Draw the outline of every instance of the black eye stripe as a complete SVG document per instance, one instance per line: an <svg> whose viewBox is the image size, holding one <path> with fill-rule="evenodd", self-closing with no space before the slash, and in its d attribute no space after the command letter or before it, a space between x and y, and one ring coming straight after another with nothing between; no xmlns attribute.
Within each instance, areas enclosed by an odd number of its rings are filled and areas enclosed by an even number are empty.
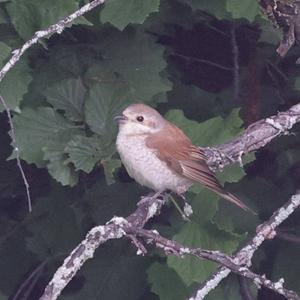
<svg viewBox="0 0 300 300"><path fill-rule="evenodd" d="M143 122L144 121L144 117L142 116L137 116L136 120L139 122Z"/></svg>

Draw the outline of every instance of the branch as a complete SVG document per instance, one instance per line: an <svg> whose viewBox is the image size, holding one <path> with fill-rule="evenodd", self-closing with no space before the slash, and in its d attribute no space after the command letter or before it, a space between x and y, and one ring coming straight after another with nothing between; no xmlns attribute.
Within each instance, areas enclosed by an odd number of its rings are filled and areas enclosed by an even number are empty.
<svg viewBox="0 0 300 300"><path fill-rule="evenodd" d="M47 286L43 295L39 300L55 300L59 295L68 283L75 275L86 261L94 255L95 250L109 239L120 238L127 235L122 226L130 224L134 227L142 229L143 227L150 218L159 213L161 207L166 201L165 195L163 199L152 197L145 197L138 206L137 210L125 219L121 218L115 218L110 223L103 226L98 226L89 231L86 237L71 253L65 260L62 266L57 270L49 284ZM216 169L233 163L239 161L241 155L256 150L265 145L276 137L282 134L286 134L287 130L291 129L294 124L300 121L300 104L292 107L287 111L261 121L255 123L246 129L244 133L239 137L217 148L204 148L206 153L211 167ZM214 278L207 282L208 286L206 288L207 292L216 287L220 281L228 275L231 271L226 268L221 268ZM256 237L260 238L262 243L265 238L259 234L265 226L263 226L253 240L257 243ZM246 253L251 253L251 249L253 251L252 256L256 248L252 248ZM238 253L245 251L244 248Z"/></svg>
<svg viewBox="0 0 300 300"><path fill-rule="evenodd" d="M221 252L217 251L204 250L199 248L190 248L175 241L167 239L161 236L155 231L141 229L137 231L133 228L130 232L133 234L137 234L142 237L152 241L157 247L163 249L167 255L174 254L182 257L186 255L191 255L201 259L206 259L220 264L224 266L233 272L239 275L250 279L258 285L266 287L282 295L283 295L289 299L300 300L300 298L295 292L285 289L283 286L284 281L281 279L277 282L273 282L269 280L263 275L259 275L251 271L244 263L248 261L248 256L244 256L242 260L238 256L240 252L235 256L231 257ZM293 196L298 200L293 200L293 205L300 206L300 194L296 195L298 196ZM203 297L198 297L198 291L195 297L190 298L189 300L196 300L203 299ZM265 240L268 237L264 237ZM289 213L286 215L289 216Z"/></svg>
<svg viewBox="0 0 300 300"><path fill-rule="evenodd" d="M46 29L37 31L22 47L18 49L13 51L13 55L9 61L3 67L0 72L0 83L7 73L19 60L24 53L28 49L38 42L42 38L46 37L54 33L60 33L72 22L79 17L90 11L101 4L105 3L105 0L95 0L83 6L78 10L68 16L64 17L63 19L56 23L50 26Z"/></svg>
<svg viewBox="0 0 300 300"><path fill-rule="evenodd" d="M275 237L276 233L275 229L294 212L296 208L300 207L300 192L295 195L283 206L274 213L269 220L262 224L257 227L257 233L253 239L244 247L235 254L234 258L234 262L238 265L245 265L249 267L252 265L251 260L255 252L264 241L271 238ZM202 299L213 289L225 278L229 275L232 270L226 267L222 267L212 275L206 282L201 285L193 297L189 298L189 300L198 300ZM253 278L254 283L268 287L276 292L285 296L289 299L300 299L300 298L293 298L293 296L285 294L282 289L283 281L282 279L274 284L272 283L264 277L264 281L265 281L272 286L267 286L261 281L257 279ZM245 277L250 278L249 276L243 275Z"/></svg>
<svg viewBox="0 0 300 300"><path fill-rule="evenodd" d="M115 217L104 226L96 226L89 231L85 238L71 253L64 261L63 265L57 270L49 284L47 286L44 293L40 299L41 300L55 300L60 294L65 287L80 269L87 260L93 257L95 250L102 244L111 239L117 239L126 235L125 226L129 225L136 228L141 228L145 225L147 221L160 211L160 208L165 204L167 195L163 195L162 197L144 197L140 202L135 212L126 218Z"/></svg>
<svg viewBox="0 0 300 300"><path fill-rule="evenodd" d="M290 201L276 212L268 221L260 226L257 234L249 244L241 250L233 257L217 251L204 250L199 248L190 248L175 241L169 240L159 235L157 231L145 230L143 227L147 221L160 211L160 209L166 201L167 194L162 199L153 197L145 197L140 203L136 211L125 219L119 217L115 217L104 226L98 226L89 231L84 241L80 243L65 260L62 266L58 269L53 278L46 288L44 294L39 300L56 300L64 288L81 267L87 259L92 258L96 249L107 240L120 238L126 236L133 240L138 249L138 253L146 254L146 248L137 240L136 236L143 237L145 240L153 242L159 248L163 249L166 254L175 254L180 256L191 255L201 259L207 259L225 266L227 270L232 271L272 290L291 299L300 300L296 293L284 288L282 280L277 282L273 282L265 278L265 276L256 274L249 270L253 254L263 241L269 237L270 233L274 232L275 228L293 212L300 204L300 194L292 197ZM189 299L204 299L199 297L199 290L194 298Z"/></svg>
<svg viewBox="0 0 300 300"><path fill-rule="evenodd" d="M280 112L276 115L259 121L252 124L245 130L241 136L215 148L205 148L204 150L207 157L209 166L214 170L221 169L225 166L241 161L241 156L264 147L267 144L280 135L285 135L289 134L289 130L297 123L300 122L300 104L298 104L293 106L288 110L284 112Z"/></svg>

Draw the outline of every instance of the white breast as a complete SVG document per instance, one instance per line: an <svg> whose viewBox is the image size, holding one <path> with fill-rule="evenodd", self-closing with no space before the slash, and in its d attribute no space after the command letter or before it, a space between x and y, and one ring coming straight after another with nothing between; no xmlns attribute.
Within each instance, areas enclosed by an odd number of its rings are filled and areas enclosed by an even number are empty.
<svg viewBox="0 0 300 300"><path fill-rule="evenodd" d="M117 139L117 149L129 175L142 185L146 186L156 191L163 191L168 189L178 193L184 191L190 187L191 181L177 174L170 170L166 163L157 158L154 150L149 148L145 144L145 137L139 136L130 136L119 132Z"/></svg>

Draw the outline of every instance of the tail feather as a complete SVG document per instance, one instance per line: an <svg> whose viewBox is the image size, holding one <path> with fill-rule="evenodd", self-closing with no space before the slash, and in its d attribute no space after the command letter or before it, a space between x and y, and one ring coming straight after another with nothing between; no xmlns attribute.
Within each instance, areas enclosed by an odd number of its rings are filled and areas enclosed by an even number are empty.
<svg viewBox="0 0 300 300"><path fill-rule="evenodd" d="M254 214L255 215L257 215L257 213L253 210L250 208L238 198L234 195L230 193L227 192L226 194L224 193L218 193L221 197L237 205L241 208L246 211L248 211Z"/></svg>

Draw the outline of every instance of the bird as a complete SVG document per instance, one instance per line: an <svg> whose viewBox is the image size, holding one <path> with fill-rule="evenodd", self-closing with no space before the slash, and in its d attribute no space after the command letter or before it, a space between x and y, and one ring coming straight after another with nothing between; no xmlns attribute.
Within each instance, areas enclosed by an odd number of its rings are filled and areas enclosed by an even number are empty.
<svg viewBox="0 0 300 300"><path fill-rule="evenodd" d="M130 104L122 113L114 118L118 123L119 127L116 142L116 147L122 161L130 177L143 186L145 186L159 193L170 191L182 196L194 184L198 183L211 190L223 198L237 205L248 212L252 210L236 196L226 191L217 179L214 173L209 167L207 163L207 158L202 148L193 144L189 137L179 128L174 124L165 119L157 110L143 103Z"/></svg>

